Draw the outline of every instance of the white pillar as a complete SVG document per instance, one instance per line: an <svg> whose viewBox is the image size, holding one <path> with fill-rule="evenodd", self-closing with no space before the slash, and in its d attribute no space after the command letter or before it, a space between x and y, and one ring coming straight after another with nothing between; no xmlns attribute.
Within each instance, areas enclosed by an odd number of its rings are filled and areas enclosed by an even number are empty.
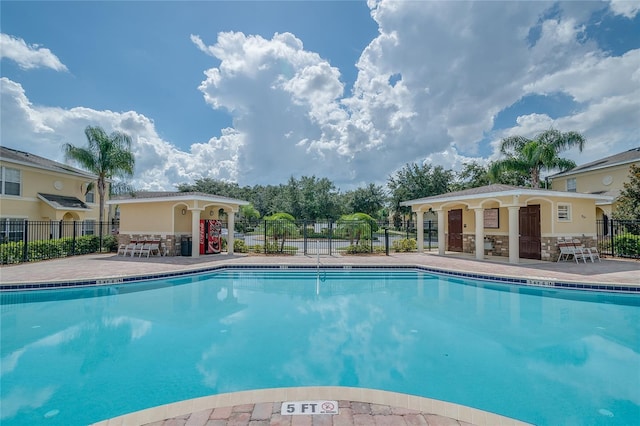
<svg viewBox="0 0 640 426"><path fill-rule="evenodd" d="M423 211L420 210L415 212L416 214L417 236L417 251L420 255L424 253L424 222Z"/></svg>
<svg viewBox="0 0 640 426"><path fill-rule="evenodd" d="M190 210L192 217L192 257L199 257L200 241L200 210Z"/></svg>
<svg viewBox="0 0 640 426"><path fill-rule="evenodd" d="M438 252L441 256L445 254L445 248L446 244L445 239L445 211L441 209L437 210L438 230Z"/></svg>
<svg viewBox="0 0 640 426"><path fill-rule="evenodd" d="M484 259L484 208L475 208L475 240L476 259L480 260Z"/></svg>
<svg viewBox="0 0 640 426"><path fill-rule="evenodd" d="M520 206L508 206L509 220L509 263L515 264L519 263L519 213Z"/></svg>
<svg viewBox="0 0 640 426"><path fill-rule="evenodd" d="M227 225L228 229L227 248L227 252L230 256L234 254L234 235L235 219L235 215L233 211L229 211L227 215L228 219L228 223Z"/></svg>

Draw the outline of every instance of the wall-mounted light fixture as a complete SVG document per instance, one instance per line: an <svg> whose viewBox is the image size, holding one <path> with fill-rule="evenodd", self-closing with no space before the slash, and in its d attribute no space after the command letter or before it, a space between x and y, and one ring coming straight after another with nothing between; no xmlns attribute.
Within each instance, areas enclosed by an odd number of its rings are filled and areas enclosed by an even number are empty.
<svg viewBox="0 0 640 426"><path fill-rule="evenodd" d="M183 215L186 215L186 210L184 207L181 211L182 216Z"/></svg>
<svg viewBox="0 0 640 426"><path fill-rule="evenodd" d="M210 216L214 216L215 213L214 210L210 210Z"/></svg>

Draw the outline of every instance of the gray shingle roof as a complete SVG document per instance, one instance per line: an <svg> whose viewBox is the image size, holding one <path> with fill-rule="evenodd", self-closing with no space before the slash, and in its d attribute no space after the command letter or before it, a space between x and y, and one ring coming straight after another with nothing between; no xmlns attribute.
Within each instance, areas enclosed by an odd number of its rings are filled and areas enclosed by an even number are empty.
<svg viewBox="0 0 640 426"><path fill-rule="evenodd" d="M79 199L75 197L52 194L38 193L38 195L40 198L45 200L48 204L57 209L65 209L69 208L84 209L90 209L87 205Z"/></svg>
<svg viewBox="0 0 640 426"><path fill-rule="evenodd" d="M0 146L0 159L4 161L25 165L41 169L49 170L68 174L72 174L88 178L95 179L96 176L88 172L60 163L26 152Z"/></svg>
<svg viewBox="0 0 640 426"><path fill-rule="evenodd" d="M558 177L565 176L608 167L640 161L640 146L629 150L585 164L576 167L570 170L549 176L551 179Z"/></svg>

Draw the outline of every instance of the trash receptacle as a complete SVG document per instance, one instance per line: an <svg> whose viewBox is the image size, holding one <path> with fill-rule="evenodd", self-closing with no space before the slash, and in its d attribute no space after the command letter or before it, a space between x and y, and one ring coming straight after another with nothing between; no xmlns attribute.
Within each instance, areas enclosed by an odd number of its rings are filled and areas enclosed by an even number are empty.
<svg viewBox="0 0 640 426"><path fill-rule="evenodd" d="M183 236L181 239L181 256L192 256L192 237L188 236Z"/></svg>

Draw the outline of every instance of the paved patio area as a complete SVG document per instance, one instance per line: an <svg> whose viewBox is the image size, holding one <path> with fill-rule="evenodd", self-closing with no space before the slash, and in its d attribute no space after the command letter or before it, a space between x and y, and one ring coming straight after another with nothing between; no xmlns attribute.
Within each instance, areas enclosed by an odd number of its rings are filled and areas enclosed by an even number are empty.
<svg viewBox="0 0 640 426"><path fill-rule="evenodd" d="M499 276L594 284L623 284L640 286L640 262L631 260L607 259L594 263L522 261L519 265L508 264L506 259L494 257L480 261L466 255L450 254L443 256L431 253L417 254L413 253L372 256L319 256L208 255L197 258L183 257L164 257L136 258L117 256L113 254L96 254L25 264L0 267L0 284L14 284L113 278L197 270L224 265L263 265L267 264L290 265L381 265L426 266L446 271L456 271ZM300 393L288 393L285 399L279 390L266 394L260 391L243 393L245 400L231 394L213 396L205 400L184 401L101 422L100 425L136 425L145 424L157 426L182 425L207 425L211 426L236 425L410 425L521 425L519 421L457 405L399 394L381 396L371 390L361 389L357 395L348 393L348 389L336 388L330 393L311 394L309 388L302 388ZM339 399L340 415L311 415L283 416L280 412L281 401L311 398Z"/></svg>

